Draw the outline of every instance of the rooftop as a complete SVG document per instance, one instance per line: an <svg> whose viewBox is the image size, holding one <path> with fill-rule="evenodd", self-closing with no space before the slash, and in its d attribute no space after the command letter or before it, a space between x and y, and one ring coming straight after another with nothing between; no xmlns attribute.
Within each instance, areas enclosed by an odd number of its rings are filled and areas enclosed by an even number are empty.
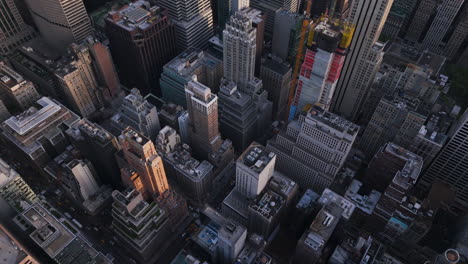
<svg viewBox="0 0 468 264"><path fill-rule="evenodd" d="M77 123L73 126L72 126L68 132L69 136L70 135L76 139L83 139L82 135L87 135L88 137L96 139L101 142L104 143L112 139L113 137L109 132L100 126L86 119L82 119Z"/></svg>
<svg viewBox="0 0 468 264"><path fill-rule="evenodd" d="M349 121L344 118L334 114L321 108L315 105L307 112L307 117L318 121L340 132L347 134L351 136L356 136L359 130L359 126Z"/></svg>
<svg viewBox="0 0 468 264"><path fill-rule="evenodd" d="M216 250L217 245L218 241L218 231L213 227L209 225L205 226L203 226L193 237L193 238L197 243L198 244L204 248L205 248L210 251L212 251Z"/></svg>
<svg viewBox="0 0 468 264"><path fill-rule="evenodd" d="M337 205L332 203L324 206L320 211L312 223L309 229L309 233L303 243L310 248L315 251L321 251L325 245L328 241L335 229L335 228L339 221L343 210Z"/></svg>
<svg viewBox="0 0 468 264"><path fill-rule="evenodd" d="M130 127L128 127L123 131L122 132L122 136L123 136L128 139L139 144L139 145L143 146L151 140L147 138L147 137Z"/></svg>
<svg viewBox="0 0 468 264"><path fill-rule="evenodd" d="M267 190L253 201L249 208L255 211L267 219L270 220L281 210L284 203L285 203L285 199L280 195L271 190Z"/></svg>
<svg viewBox="0 0 468 264"><path fill-rule="evenodd" d="M347 199L339 195L327 188L323 191L322 195L319 200L318 203L325 206L329 204L335 204L341 208L342 208L342 217L347 220L349 220L353 213L356 207L356 205Z"/></svg>
<svg viewBox="0 0 468 264"><path fill-rule="evenodd" d="M250 147L245 150L243 154L239 157L237 162L239 162L250 168L252 170L257 173L261 173L266 166L274 159L276 155L272 152L267 152L265 147L261 145L254 142L250 146Z"/></svg>
<svg viewBox="0 0 468 264"><path fill-rule="evenodd" d="M203 51L193 47L190 47L164 66L166 68L171 70L175 72L179 75L189 78L191 78L194 73L194 71L198 69L203 63L203 61L206 55Z"/></svg>
<svg viewBox="0 0 468 264"><path fill-rule="evenodd" d="M285 62L282 62L281 59L277 58L266 58L262 63L262 69L264 68L279 74L283 76L289 74L291 74L292 69L291 69L290 65Z"/></svg>
<svg viewBox="0 0 468 264"><path fill-rule="evenodd" d="M213 170L213 166L209 162L204 160L205 161L200 162L191 156L189 152L183 149L179 149L166 155L166 159L171 162L176 169L183 172L184 175L191 178L192 180L197 182L201 180L206 176Z"/></svg>
<svg viewBox="0 0 468 264"><path fill-rule="evenodd" d="M447 59L446 57L439 55L433 53L428 51L424 51L421 55L417 63L419 65L423 67L431 69L435 76L436 75L440 72L440 71L444 65Z"/></svg>
<svg viewBox="0 0 468 264"><path fill-rule="evenodd" d="M228 221L228 222L221 226L221 227L218 231L218 237L222 240L224 241L228 241L234 244L243 236L246 234L247 230L244 226L241 225L231 221Z"/></svg>
<svg viewBox="0 0 468 264"><path fill-rule="evenodd" d="M437 113L439 114L434 114L430 117L425 125L421 127L418 135L421 137L440 145L444 145L448 138L448 130L453 122L453 119L442 113Z"/></svg>
<svg viewBox="0 0 468 264"><path fill-rule="evenodd" d="M296 208L304 208L304 209L313 207L314 205L320 197L321 196L310 189L307 189L306 191L299 201L296 206Z"/></svg>
<svg viewBox="0 0 468 264"><path fill-rule="evenodd" d="M415 184L418 179L421 172L423 163L423 159L419 156L407 150L392 143L387 143L384 147L383 151L384 151L398 157L406 162L403 168L399 171L397 173L392 182L401 186L406 189L411 185Z"/></svg>
<svg viewBox="0 0 468 264"><path fill-rule="evenodd" d="M152 25L157 24L160 19L165 16L163 9L155 5L151 5L149 1L143 0L138 0L124 6L118 10L112 10L108 12L107 20L118 25L128 31L132 31L136 29L144 30L148 28Z"/></svg>
<svg viewBox="0 0 468 264"><path fill-rule="evenodd" d="M249 7L248 7L238 11L241 13L251 19L254 24L258 24L265 20L265 17L263 12L257 9Z"/></svg>
<svg viewBox="0 0 468 264"><path fill-rule="evenodd" d="M1 187L8 183L12 180L19 176L19 174L8 164L3 160L0 157L0 187Z"/></svg>
<svg viewBox="0 0 468 264"><path fill-rule="evenodd" d="M345 194L345 198L355 203L357 207L368 214L372 214L372 213L378 202L381 196L381 193L375 190L371 190L370 192L363 192L362 183L357 180L353 180Z"/></svg>
<svg viewBox="0 0 468 264"><path fill-rule="evenodd" d="M287 177L276 171L275 171L272 176L272 177L268 183L268 187L284 197L290 197L290 195L294 193L298 189L298 185L292 180Z"/></svg>
<svg viewBox="0 0 468 264"><path fill-rule="evenodd" d="M5 62L0 61L0 84L3 86L10 88L14 87L19 84L24 83L25 81L22 76L15 71L4 63Z"/></svg>

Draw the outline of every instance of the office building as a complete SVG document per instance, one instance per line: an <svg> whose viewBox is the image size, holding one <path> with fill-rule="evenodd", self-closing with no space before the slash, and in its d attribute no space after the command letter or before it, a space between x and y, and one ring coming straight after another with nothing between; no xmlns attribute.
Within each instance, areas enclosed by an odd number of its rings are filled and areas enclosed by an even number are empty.
<svg viewBox="0 0 468 264"><path fill-rule="evenodd" d="M176 46L175 29L167 14L166 10L147 1L143 0L138 0L117 10L111 10L108 15L105 21L105 30L110 43L110 48L122 82L129 88L135 87L141 90L144 95L151 91L155 91L159 93L159 78L164 65L172 59L177 54Z"/></svg>
<svg viewBox="0 0 468 264"><path fill-rule="evenodd" d="M163 98L166 102L170 102L187 108L187 104L185 94L185 85L196 78L196 81L210 88L215 94L219 89L219 87L223 73L222 61L196 48L190 47L164 66L163 72L161 76L160 83Z"/></svg>
<svg viewBox="0 0 468 264"><path fill-rule="evenodd" d="M241 14L249 18L252 22L252 27L256 29L256 42L255 65L255 76L258 76L260 73L261 63L262 53L263 55L264 37L265 27L266 15L261 11L253 8L249 8L247 4L247 8L239 9Z"/></svg>
<svg viewBox="0 0 468 264"><path fill-rule="evenodd" d="M217 0L216 6L217 12L217 31L221 34L223 33L222 32L225 28L225 26L229 19L231 15L245 8L249 8L250 4L250 0Z"/></svg>
<svg viewBox="0 0 468 264"><path fill-rule="evenodd" d="M279 9L275 15L275 19L273 36L272 43L272 53L280 58L285 61L292 64L296 58L298 45L301 37L301 33L304 17L296 12L292 12L286 9Z"/></svg>
<svg viewBox="0 0 468 264"><path fill-rule="evenodd" d="M168 10L168 15L175 26L177 39L176 43L178 51L181 52L191 47L202 49L206 48L208 45L208 40L214 35L213 20L213 14L210 3L210 0L159 0L158 4Z"/></svg>
<svg viewBox="0 0 468 264"><path fill-rule="evenodd" d="M416 0L394 0L390 11L381 34L381 38L384 38L390 40L394 39L397 37L405 35L408 27L408 25L411 20L418 1Z"/></svg>
<svg viewBox="0 0 468 264"><path fill-rule="evenodd" d="M303 231L308 227L313 220L313 215L318 206L317 202L320 197L320 195L316 193L309 189L307 189L297 203L291 215L291 225L290 223L291 228L294 232L297 237L301 236Z"/></svg>
<svg viewBox="0 0 468 264"><path fill-rule="evenodd" d="M230 21L226 24L226 28L223 32L223 60L224 78L237 84L239 91L246 92L247 86L250 81L254 79L256 54L256 30L252 25L252 19L241 12L236 12L230 19Z"/></svg>
<svg viewBox="0 0 468 264"><path fill-rule="evenodd" d="M76 149L80 151L84 158L88 159L93 164L101 182L110 185L114 188L118 188L121 184L120 172L116 161L115 154L121 149L115 136L97 124L85 119L82 119L66 131L67 136Z"/></svg>
<svg viewBox="0 0 468 264"><path fill-rule="evenodd" d="M0 100L0 123L2 123L6 120L11 117L11 115L10 113L1 99Z"/></svg>
<svg viewBox="0 0 468 264"><path fill-rule="evenodd" d="M265 90L268 92L268 98L273 104L273 117L279 120L283 119L286 115L289 91L291 83L292 74L292 70L289 64L282 62L278 57L274 57L265 59L262 63L260 74L260 78L263 82Z"/></svg>
<svg viewBox="0 0 468 264"><path fill-rule="evenodd" d="M12 0L2 2L2 10L0 14L0 23L1 27L0 34L0 55L8 55L12 53L15 49L19 47L24 43L34 38L35 36L34 30L28 25L24 21L19 11L16 1Z"/></svg>
<svg viewBox="0 0 468 264"><path fill-rule="evenodd" d="M244 246L246 241L247 235L247 229L243 226L236 223L232 221L228 221L222 225L218 231L218 238L217 248L218 258L219 258L217 263L225 264L229 264L234 262Z"/></svg>
<svg viewBox="0 0 468 264"><path fill-rule="evenodd" d="M10 67L4 63L5 62L0 61L0 98L7 106L11 110L25 110L28 108L40 98L39 94L36 90L35 85L31 82L26 80L19 74Z"/></svg>
<svg viewBox="0 0 468 264"><path fill-rule="evenodd" d="M363 183L355 179L354 178L345 193L344 198L352 202L355 206L354 213L352 217L356 219L358 217L362 219L371 215L376 207L382 195L383 194L373 189L369 189L364 187Z"/></svg>
<svg viewBox="0 0 468 264"><path fill-rule="evenodd" d="M43 39L52 47L60 52L64 52L71 43L81 43L84 39L93 34L93 30L86 10L82 0L70 1L66 3L63 3L59 0L26 0L30 11L36 25Z"/></svg>
<svg viewBox="0 0 468 264"><path fill-rule="evenodd" d="M360 149L365 153L367 158L371 159L381 146L388 142L393 142L404 148L408 148L412 144L414 139L418 134L421 128L425 122L427 117L426 114L419 109L419 101L412 98L408 98L385 96L378 105L368 125L365 130L360 142Z"/></svg>
<svg viewBox="0 0 468 264"><path fill-rule="evenodd" d="M220 146L222 142L218 127L218 103L217 96L211 93L211 90L207 87L195 81L190 81L186 86L186 94L187 108L190 120L189 127L191 142L196 154L203 158L207 158L210 153L216 151Z"/></svg>
<svg viewBox="0 0 468 264"><path fill-rule="evenodd" d="M422 0L419 4L414 14L410 24L406 33L405 39L415 43L421 42L424 37L425 30L429 20L433 14L437 5L437 0Z"/></svg>
<svg viewBox="0 0 468 264"><path fill-rule="evenodd" d="M111 118L112 127L116 135L119 135L123 130L129 126L150 139L154 140L158 134L160 128L160 124L157 110L154 105L145 100L138 89L134 88L124 99L117 113Z"/></svg>
<svg viewBox="0 0 468 264"><path fill-rule="evenodd" d="M153 142L148 138L129 127L124 130L119 138L120 143L126 163L123 168L122 179L125 185L133 187L137 189L141 188L143 197L146 199L151 197L156 198L161 195L170 188L168 184L162 159L158 154L155 149ZM129 174L125 173L125 170L132 172Z"/></svg>
<svg viewBox="0 0 468 264"><path fill-rule="evenodd" d="M265 187L273 174L276 160L276 156L274 153L266 151L264 147L254 141L238 159L236 163L236 185L235 190L247 198L254 198L258 196Z"/></svg>
<svg viewBox="0 0 468 264"><path fill-rule="evenodd" d="M309 188L316 192L320 193L332 183L346 159L357 136L359 130L358 126L336 115L324 110L314 105L310 110L300 115L298 120L291 121L286 129L282 131L272 139L268 141L267 147L267 151L277 154L276 169L297 183L303 188Z"/></svg>
<svg viewBox="0 0 468 264"><path fill-rule="evenodd" d="M176 130L169 126L165 126L159 133L155 142L158 153L162 153L162 155L165 155L170 153L176 150L176 146L177 148L181 143L181 137L177 134Z"/></svg>
<svg viewBox="0 0 468 264"><path fill-rule="evenodd" d="M317 104L328 111L346 56L348 52L349 40L352 38L353 26L345 22L343 30L325 21L316 25L313 29L313 34L312 39L309 39L305 55L304 61L301 67L300 74L296 89L295 97L290 110L290 119L294 118L295 112L300 112L305 106Z"/></svg>
<svg viewBox="0 0 468 264"><path fill-rule="evenodd" d="M447 143L439 153L427 170L424 174L419 184L427 188L437 179L438 179L453 186L457 191L457 197L456 201L458 206L462 208L468 208L468 190L466 182L468 178L466 163L468 152L465 150L468 139L467 133L468 127L468 111L466 111L450 131L448 135L450 138Z"/></svg>
<svg viewBox="0 0 468 264"><path fill-rule="evenodd" d="M46 97L42 97L32 107L20 114L12 117L2 124L2 135L6 141L13 150L18 152L26 159L32 161L40 172L48 162L64 151L69 144L64 132L79 121L79 117L64 106L53 100Z"/></svg>
<svg viewBox="0 0 468 264"><path fill-rule="evenodd" d="M346 0L338 0L334 1L313 1L311 7L310 14L311 12L311 17L315 19L325 15L331 18L344 19L348 17L350 2L352 1ZM305 9L305 3L304 4L304 11Z"/></svg>
<svg viewBox="0 0 468 264"><path fill-rule="evenodd" d="M460 13L458 21L454 21L454 25L456 22L456 26L451 36L448 41L443 53L449 60L457 59L457 55L461 55L463 52L463 43L465 43L465 40L468 35L468 8L465 7Z"/></svg>
<svg viewBox="0 0 468 264"><path fill-rule="evenodd" d="M301 237L296 247L294 258L292 263L303 263L304 261L308 263L317 263L321 256L323 250L336 228L341 217L342 211L343 209L334 203L330 203L322 208L313 221L309 228Z"/></svg>
<svg viewBox="0 0 468 264"><path fill-rule="evenodd" d="M142 194L133 189L128 189L122 192L115 190L112 194L114 201L112 207L112 213L113 219L112 223L113 229L119 239L125 246L129 253L140 261L144 263L150 260L157 250L166 243L168 242L170 231L167 211L163 210L160 205L153 201L149 203L144 200Z"/></svg>
<svg viewBox="0 0 468 264"><path fill-rule="evenodd" d="M0 198L10 204L10 206L16 210L16 211L21 212L28 207L38 200L37 196L34 192L16 171L7 163L4 160L0 159Z"/></svg>
<svg viewBox="0 0 468 264"><path fill-rule="evenodd" d="M184 111L178 118L178 126L180 134L181 140L187 144L189 144L190 146L191 141L190 137L189 126L190 119L188 111Z"/></svg>
<svg viewBox="0 0 468 264"><path fill-rule="evenodd" d="M352 202L346 198L342 196L327 188L323 192L319 199L318 199L317 203L322 206L325 206L332 203L337 205L338 206L343 209L341 217L342 217L342 219L347 221L351 219L356 208L356 205Z"/></svg>
<svg viewBox="0 0 468 264"><path fill-rule="evenodd" d="M295 0L275 0L271 1L263 0L250 0L250 7L257 9L263 12L266 16L265 30L265 34L269 40L272 38L274 31L275 18L276 12L280 9L284 9L288 11L294 13L298 13L299 1Z"/></svg>
<svg viewBox="0 0 468 264"><path fill-rule="evenodd" d="M439 1L435 17L432 19L431 24L422 42L421 50L428 50L435 53L440 53L443 39L462 6L465 0L442 0L444 1Z"/></svg>
<svg viewBox="0 0 468 264"><path fill-rule="evenodd" d="M29 237L35 245L42 249L45 253L57 263L62 264L70 264L79 262L85 259L93 263L98 263L109 264L113 262L95 249L92 244L83 237L78 230L73 227L66 219L63 223L57 219L52 212L47 209L40 203L36 202L22 213L20 217L24 223L19 223L21 229L29 231Z"/></svg>
<svg viewBox="0 0 468 264"><path fill-rule="evenodd" d="M349 17L349 21L355 26L355 31L349 48L350 52L346 57L338 84L337 84L331 107L332 112L340 114L347 118L354 119L359 115L360 109L364 100L367 96L368 88L380 66L382 60L384 44L377 41L379 37L393 2L393 0L379 0L375 1L353 1Z"/></svg>

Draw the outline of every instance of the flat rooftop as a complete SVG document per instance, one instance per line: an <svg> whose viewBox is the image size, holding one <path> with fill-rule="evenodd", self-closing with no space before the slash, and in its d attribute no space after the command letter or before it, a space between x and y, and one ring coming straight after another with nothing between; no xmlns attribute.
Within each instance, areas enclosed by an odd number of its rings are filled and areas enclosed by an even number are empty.
<svg viewBox="0 0 468 264"><path fill-rule="evenodd" d="M296 206L296 208L309 208L313 207L316 202L320 197L321 196L310 189L307 189L306 191L299 201Z"/></svg>
<svg viewBox="0 0 468 264"><path fill-rule="evenodd" d="M0 61L0 83L5 87L11 88L25 81L23 77L11 68L4 63L5 62Z"/></svg>
<svg viewBox="0 0 468 264"><path fill-rule="evenodd" d="M265 17L263 12L257 9L250 7L240 10L239 12L251 19L253 23L258 24L265 20Z"/></svg>
<svg viewBox="0 0 468 264"><path fill-rule="evenodd" d="M94 138L103 143L108 141L112 139L114 137L109 132L97 124L90 121L86 119L82 119L71 128L70 129L68 133L70 135L76 139L83 139L82 134L86 135L91 138Z"/></svg>
<svg viewBox="0 0 468 264"><path fill-rule="evenodd" d="M263 216L265 219L270 220L279 213L285 203L285 199L280 195L275 192L270 190L266 190L265 192L258 197L253 202L249 207L249 208Z"/></svg>
<svg viewBox="0 0 468 264"><path fill-rule="evenodd" d="M289 197L298 190L298 185L292 180L287 177L276 171L274 171L273 175L269 181L267 187L282 195L285 197Z"/></svg>
<svg viewBox="0 0 468 264"><path fill-rule="evenodd" d="M195 70L202 66L202 62L204 57L205 57L205 53L201 50L193 47L190 47L164 66L164 68L169 69L175 72L179 75L184 77L191 78Z"/></svg>
<svg viewBox="0 0 468 264"><path fill-rule="evenodd" d="M178 150L170 153L166 155L165 159L169 160L177 170L181 171L186 176L191 178L192 180L197 182L202 180L206 176L213 170L213 165L207 161L200 162L191 156L189 152L185 150Z"/></svg>
<svg viewBox="0 0 468 264"><path fill-rule="evenodd" d="M265 147L261 145L254 142L245 150L243 154L239 157L237 162L243 163L246 166L257 173L261 173L268 164L274 159L276 155L272 152L267 152Z"/></svg>
<svg viewBox="0 0 468 264"><path fill-rule="evenodd" d="M130 127L127 127L123 132L122 130L122 135L126 138L142 146L143 146L147 143L150 142L150 139L145 136L137 131Z"/></svg>
<svg viewBox="0 0 468 264"><path fill-rule="evenodd" d="M404 166L396 175L393 180L393 183L397 184L401 186L405 189L414 184L415 184L418 179L422 169L423 163L423 158L395 144L391 143L387 143L384 148L384 152L389 153L401 159L406 162Z"/></svg>
<svg viewBox="0 0 468 264"><path fill-rule="evenodd" d="M230 221L229 221L222 225L221 227L218 231L218 237L223 240L232 242L234 244L244 235L246 234L247 229L243 226L234 222Z"/></svg>
<svg viewBox="0 0 468 264"><path fill-rule="evenodd" d="M323 191L322 196L318 199L319 204L326 206L326 205L331 204L335 204L341 208L343 209L342 212L342 217L348 221L351 217L356 207L356 205L352 202L342 196L339 195L327 188Z"/></svg>
<svg viewBox="0 0 468 264"><path fill-rule="evenodd" d="M357 135L360 127L357 125L341 117L323 109L318 106L314 105L307 113L307 117L318 121L334 129L347 134L353 136Z"/></svg>
<svg viewBox="0 0 468 264"><path fill-rule="evenodd" d="M151 26L158 23L160 19L166 16L161 7L155 5L151 5L149 1L143 0L138 0L124 6L118 10L112 10L108 12L107 20L115 24L128 31L133 31L137 29L145 30Z"/></svg>
<svg viewBox="0 0 468 264"><path fill-rule="evenodd" d="M374 189L369 192L365 193L362 192L362 183L357 180L353 180L345 194L345 198L355 203L356 207L360 209L368 214L372 214L372 213L376 206L382 194Z"/></svg>
<svg viewBox="0 0 468 264"><path fill-rule="evenodd" d="M309 233L303 243L310 248L315 251L321 251L325 245L328 241L335 229L339 221L342 214L343 209L335 204L328 204L323 207L318 214L312 223L309 229Z"/></svg>

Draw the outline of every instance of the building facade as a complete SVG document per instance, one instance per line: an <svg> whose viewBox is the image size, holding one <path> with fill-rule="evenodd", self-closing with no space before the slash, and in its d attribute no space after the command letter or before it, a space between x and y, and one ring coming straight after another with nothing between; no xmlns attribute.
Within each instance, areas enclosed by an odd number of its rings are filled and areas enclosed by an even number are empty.
<svg viewBox="0 0 468 264"><path fill-rule="evenodd" d="M3 62L0 61L0 98L10 109L15 110L25 110L28 108L40 98L39 94L36 90L35 85L31 82L26 80L19 74Z"/></svg>
<svg viewBox="0 0 468 264"><path fill-rule="evenodd" d="M25 23L21 15L17 6L16 1L10 0L1 2L2 10L0 13L0 54L5 55L11 54L12 52L22 44L30 40L36 36L32 28Z"/></svg>

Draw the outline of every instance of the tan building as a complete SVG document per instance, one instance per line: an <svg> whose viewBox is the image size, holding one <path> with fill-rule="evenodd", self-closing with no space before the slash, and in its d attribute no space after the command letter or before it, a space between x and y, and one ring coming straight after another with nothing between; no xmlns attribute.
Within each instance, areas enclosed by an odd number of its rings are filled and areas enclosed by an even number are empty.
<svg viewBox="0 0 468 264"><path fill-rule="evenodd" d="M140 133L129 127L123 131L119 138L122 148L124 158L126 162L126 168L122 168L122 181L126 184L141 190L145 198L151 197L156 198L158 197L170 188L167 180L166 175L161 157L158 154L152 141ZM141 187L137 186L141 184Z"/></svg>
<svg viewBox="0 0 468 264"><path fill-rule="evenodd" d="M36 90L35 85L31 82L26 80L19 74L3 62L0 61L0 98L8 108L12 109L16 109L25 110L40 98L39 94Z"/></svg>

